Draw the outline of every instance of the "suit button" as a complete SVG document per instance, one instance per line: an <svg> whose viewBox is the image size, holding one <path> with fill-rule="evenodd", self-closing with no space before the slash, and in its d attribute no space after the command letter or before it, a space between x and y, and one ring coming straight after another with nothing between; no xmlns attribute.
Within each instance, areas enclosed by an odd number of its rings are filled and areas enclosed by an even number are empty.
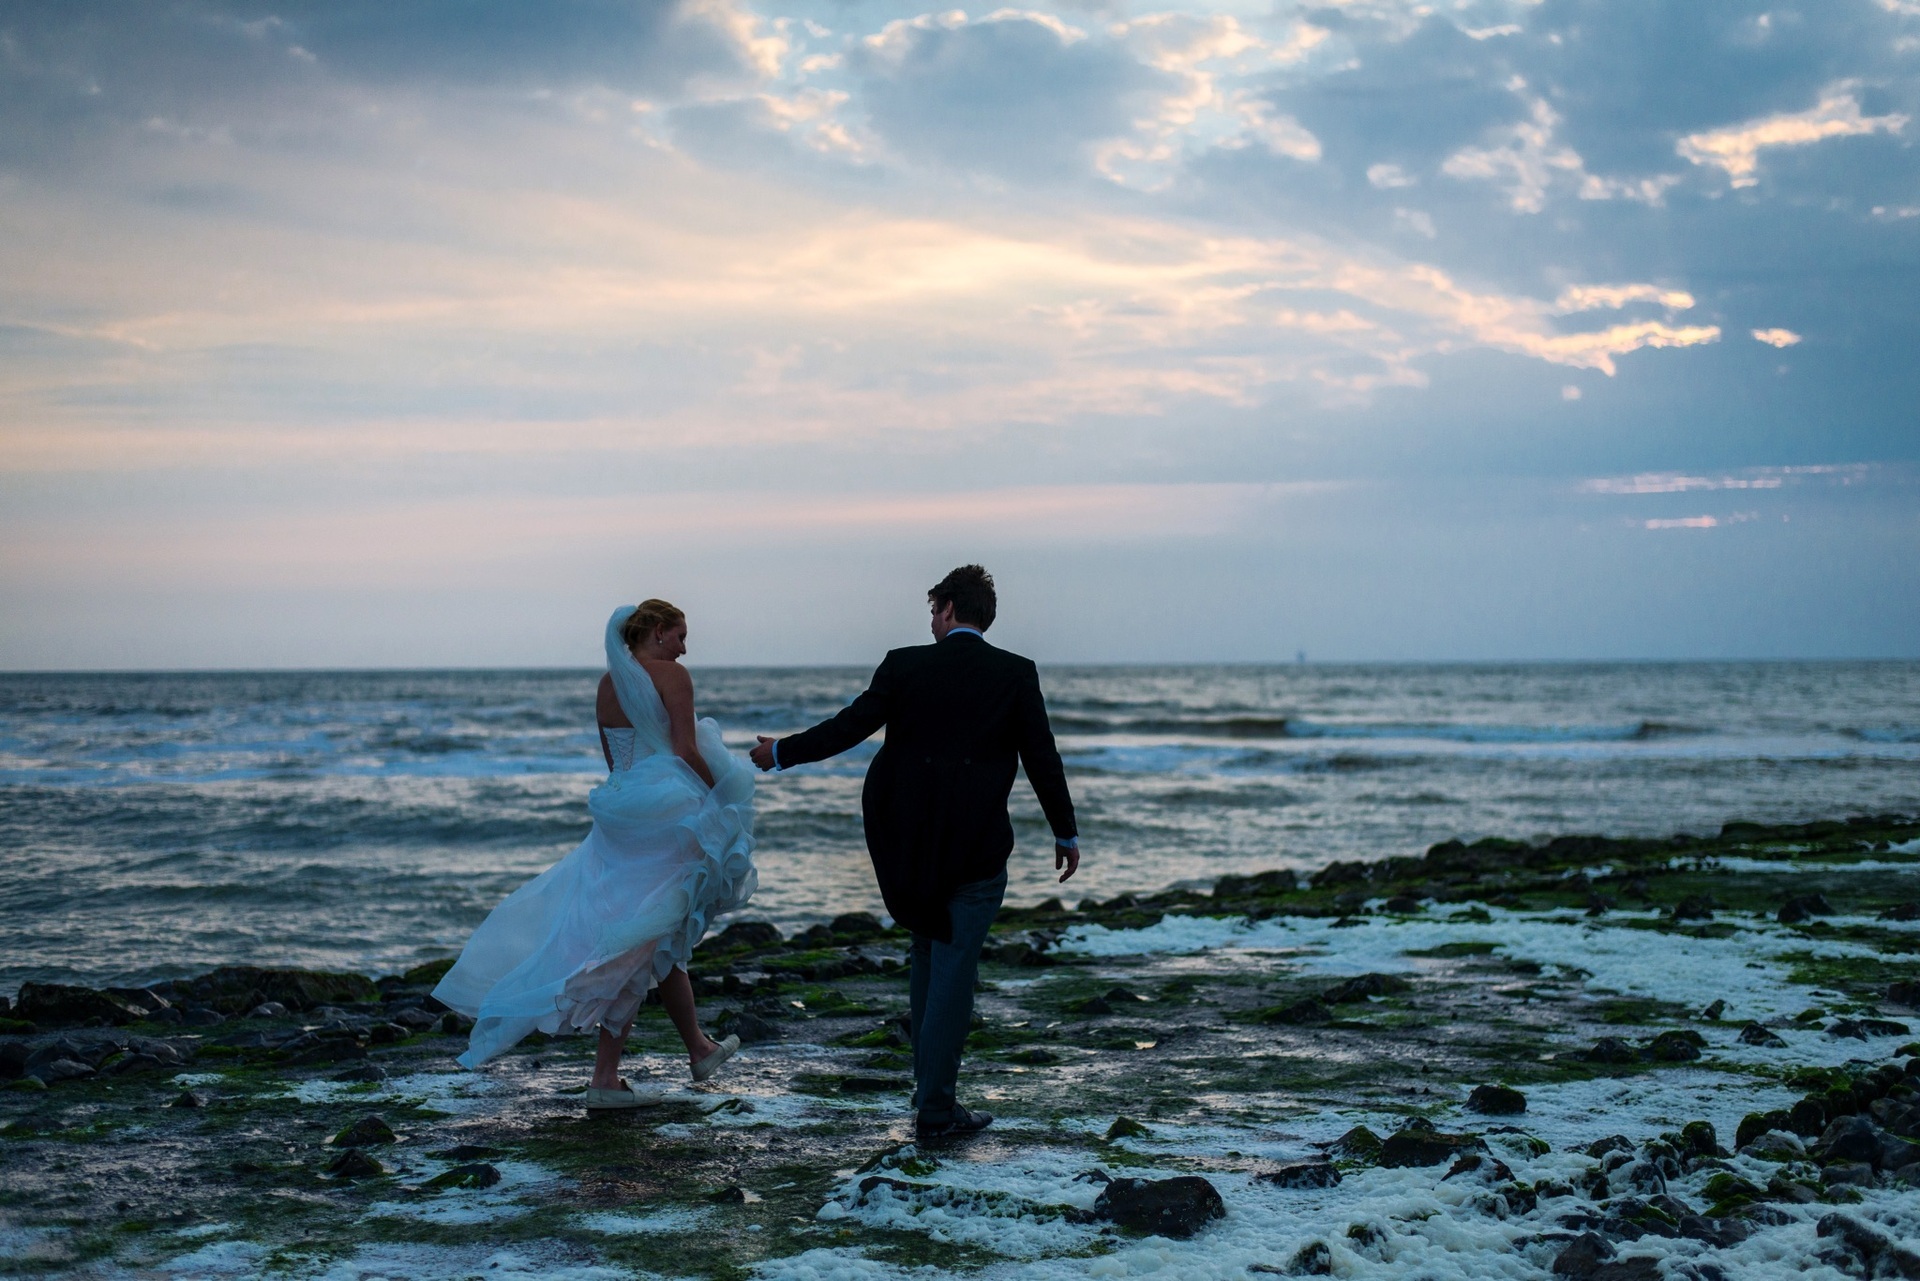
<svg viewBox="0 0 1920 1281"><path fill-rule="evenodd" d="M925 763L930 765L933 761L932 756L928 756L923 759L925 759Z"/></svg>
<svg viewBox="0 0 1920 1281"><path fill-rule="evenodd" d="M963 758L963 765L971 765L971 758Z"/></svg>

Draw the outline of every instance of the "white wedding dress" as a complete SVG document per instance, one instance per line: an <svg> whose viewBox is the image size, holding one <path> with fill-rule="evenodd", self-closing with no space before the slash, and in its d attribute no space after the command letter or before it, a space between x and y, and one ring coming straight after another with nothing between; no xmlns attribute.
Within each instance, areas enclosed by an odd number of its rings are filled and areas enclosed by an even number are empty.
<svg viewBox="0 0 1920 1281"><path fill-rule="evenodd" d="M609 778L588 795L593 827L579 847L505 899L482 923L432 995L476 1021L462 1066L477 1068L531 1033L625 1027L649 991L677 966L684 967L715 916L744 906L758 884L752 859L754 770L725 750L716 721L701 718L696 725L696 745L717 784L711 789L670 748L667 714L654 684L623 644L619 630L633 608L616 610L606 629L606 652L616 696L634 729L605 729L613 760Z"/></svg>

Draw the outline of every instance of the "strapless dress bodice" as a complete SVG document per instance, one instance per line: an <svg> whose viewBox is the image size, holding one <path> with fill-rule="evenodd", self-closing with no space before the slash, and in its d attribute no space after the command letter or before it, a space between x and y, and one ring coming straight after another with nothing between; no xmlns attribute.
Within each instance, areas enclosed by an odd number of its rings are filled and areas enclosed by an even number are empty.
<svg viewBox="0 0 1920 1281"><path fill-rule="evenodd" d="M638 731L632 728L603 726L602 730L610 750L611 760L611 771L616 773L630 771L634 763Z"/></svg>

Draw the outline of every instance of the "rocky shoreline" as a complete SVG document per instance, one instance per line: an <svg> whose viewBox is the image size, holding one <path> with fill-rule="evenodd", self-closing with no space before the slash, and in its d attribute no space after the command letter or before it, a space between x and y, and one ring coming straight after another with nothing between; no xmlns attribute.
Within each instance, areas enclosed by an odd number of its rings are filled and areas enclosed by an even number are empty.
<svg viewBox="0 0 1920 1281"><path fill-rule="evenodd" d="M1710 837L1444 842L1422 856L1221 878L1212 887L1005 911L989 945L966 1081L1002 1119L984 1139L936 1151L909 1143L903 935L855 913L786 937L765 922L737 921L701 945L695 972L706 1019L750 1048L712 1085L690 1086L662 1012L649 1008L636 1028L637 1078L662 1092L658 1107L589 1119L578 1105L591 1048L583 1038L531 1038L482 1075L453 1067L467 1025L428 995L446 961L387 977L236 966L136 989L25 984L0 1015L0 1273L87 1275L883 1276L919 1267L1042 1276L1124 1275L1151 1256L1187 1275L1473 1275L1476 1252L1498 1250L1507 1276L1737 1278L1760 1266L1920 1278L1920 819L1879 816L1785 827L1732 824Z"/></svg>

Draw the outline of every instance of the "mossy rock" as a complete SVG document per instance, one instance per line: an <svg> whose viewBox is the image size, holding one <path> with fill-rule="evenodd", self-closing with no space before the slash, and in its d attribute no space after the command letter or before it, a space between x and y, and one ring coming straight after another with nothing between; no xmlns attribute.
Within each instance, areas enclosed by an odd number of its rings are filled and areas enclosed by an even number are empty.
<svg viewBox="0 0 1920 1281"><path fill-rule="evenodd" d="M407 970L400 976L405 984L412 986L436 986L457 961L457 957L448 957L424 963Z"/></svg>

